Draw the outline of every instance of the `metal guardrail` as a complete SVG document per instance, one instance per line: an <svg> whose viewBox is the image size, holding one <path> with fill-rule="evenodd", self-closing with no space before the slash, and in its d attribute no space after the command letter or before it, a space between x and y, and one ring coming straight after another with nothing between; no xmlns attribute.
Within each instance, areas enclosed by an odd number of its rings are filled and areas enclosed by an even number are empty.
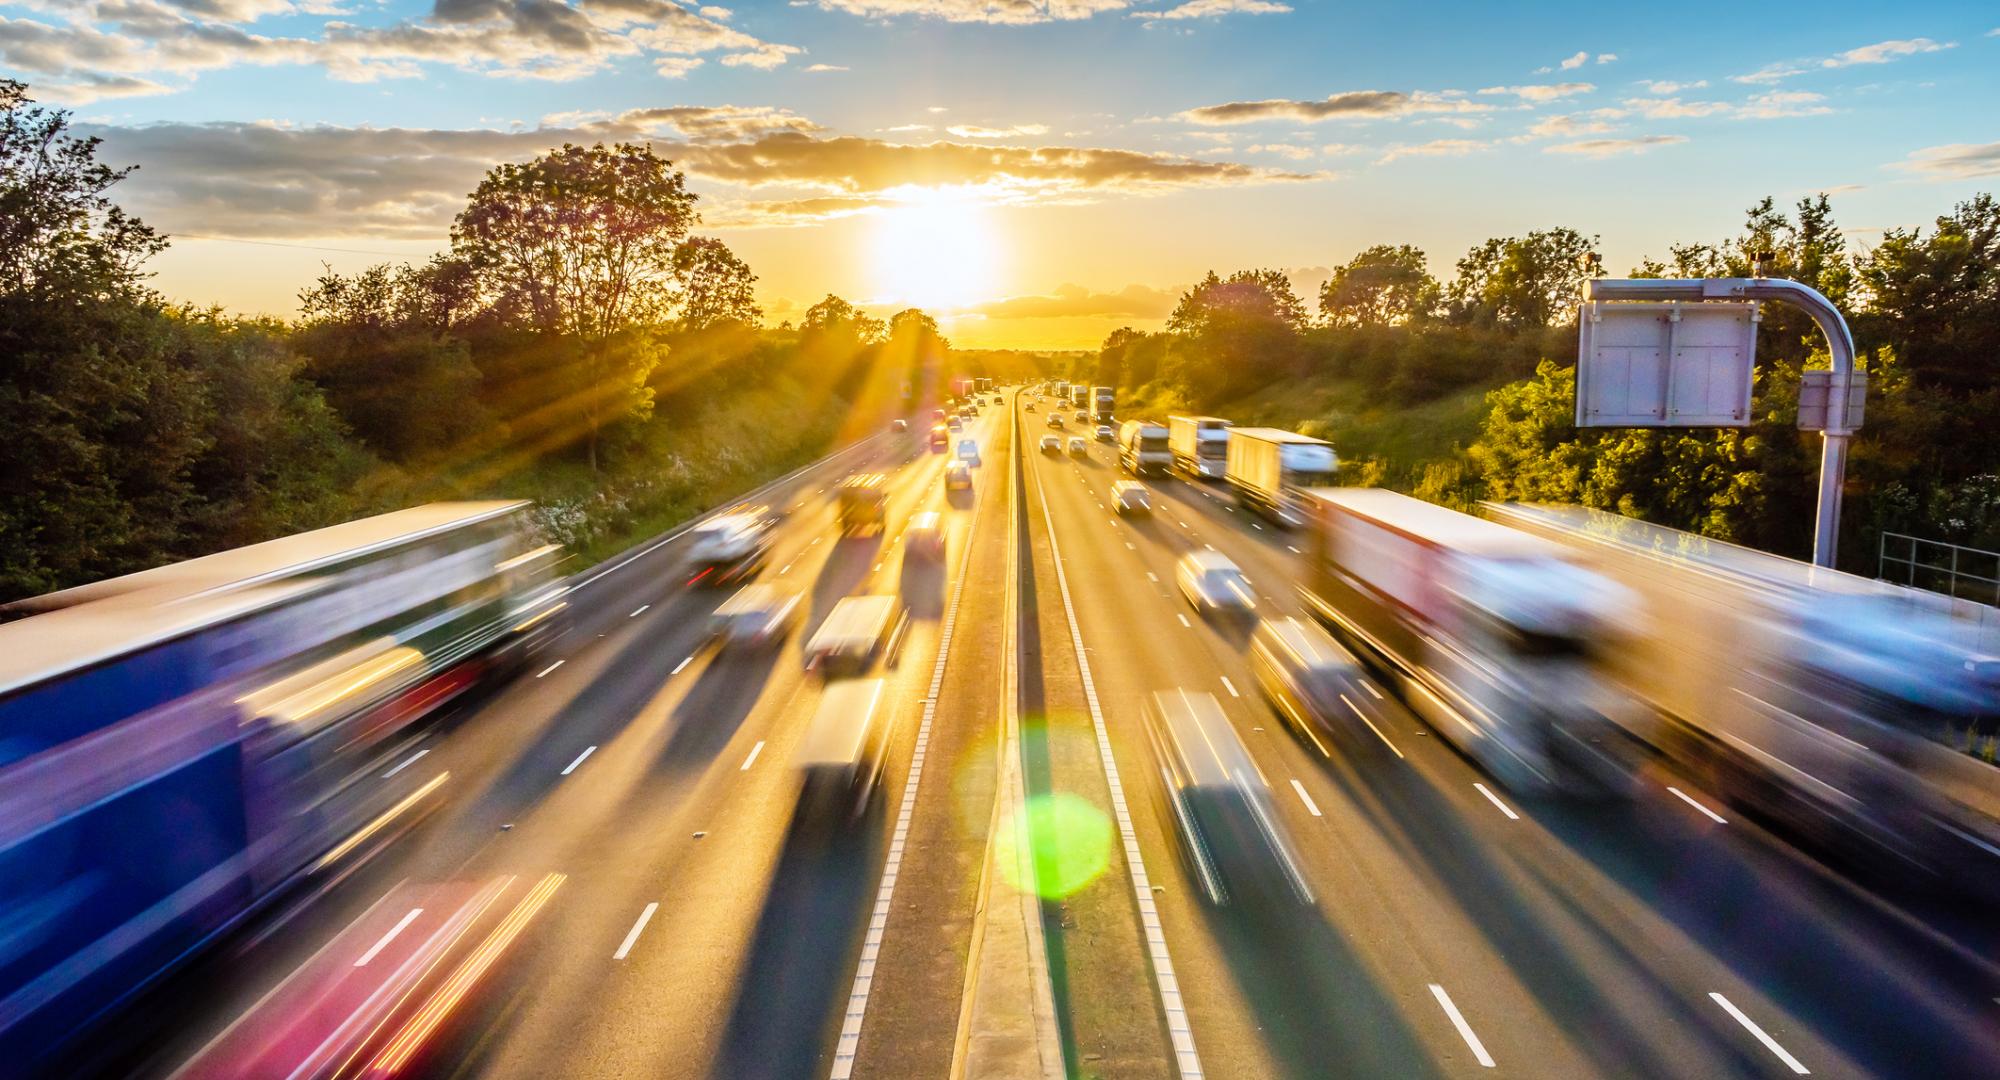
<svg viewBox="0 0 2000 1080"><path fill-rule="evenodd" d="M1878 555L1878 578L1991 606L2000 607L2000 553L1897 533L1883 532Z"/></svg>

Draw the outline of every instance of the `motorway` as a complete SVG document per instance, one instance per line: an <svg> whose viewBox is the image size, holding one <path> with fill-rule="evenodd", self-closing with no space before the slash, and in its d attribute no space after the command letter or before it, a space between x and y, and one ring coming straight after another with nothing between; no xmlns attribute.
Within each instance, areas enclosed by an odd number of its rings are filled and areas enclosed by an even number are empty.
<svg viewBox="0 0 2000 1080"><path fill-rule="evenodd" d="M93 1063L106 1074L200 1076L224 1049L270 1044L327 980L375 965L429 963L431 942L493 941L409 1049L416 1071L443 1077L950 1077L963 1047L963 1009L1010 687L1017 684L1028 801L1062 809L1036 858L1050 982L1068 1071L1083 1077L1442 1076L2000 1076L2000 936L1989 919L1859 888L1723 806L1694 779L1647 766L1630 801L1523 800L1486 778L1379 687L1355 704L1351 729L1300 738L1258 698L1242 628L1205 623L1173 588L1175 559L1206 547L1234 558L1255 586L1262 616L1300 615L1297 540L1241 513L1221 489L1160 479L1151 517L1123 519L1110 511L1116 449L1096 442L1081 456L1036 452L1044 418L1009 400L969 424L985 455L969 494L942 490L943 457L898 434L867 439L754 495L785 512L764 577L802 590L805 627L772 655L719 655L703 648L704 618L725 594L687 586L671 535L577 581L570 634L526 676L435 726L393 768L426 795L426 817L385 833L128 1012L136 1052ZM1206 905L1181 854L1138 712L1147 693L1178 686L1215 694L1266 777L1316 900L1312 905ZM914 618L887 676L895 734L879 806L849 830L798 819L790 752L821 692L798 644L840 596L900 591ZM840 536L831 485L857 470L887 474L889 527L878 536ZM950 531L942 572L902 560L901 527L923 510L941 511Z"/></svg>

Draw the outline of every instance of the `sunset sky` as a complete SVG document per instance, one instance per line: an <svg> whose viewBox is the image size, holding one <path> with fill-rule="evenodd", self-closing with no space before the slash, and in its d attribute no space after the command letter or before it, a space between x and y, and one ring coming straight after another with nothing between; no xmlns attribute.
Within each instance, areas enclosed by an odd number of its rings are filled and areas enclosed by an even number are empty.
<svg viewBox="0 0 2000 1080"><path fill-rule="evenodd" d="M1093 348L1115 326L1157 327L1181 289L1207 269L1281 266L1307 291L1362 246L1416 243L1442 276L1478 240L1561 224L1602 235L1607 265L1618 272L1675 241L1721 238L1756 198L1832 191L1839 220L1863 244L1888 227L1922 224L1968 194L2000 186L2000 10L1988 3L1819 4L1806 16L1620 4L1357 4L1301 0L786 0L717 6L659 0L0 0L0 71L29 83L33 97L73 108L111 163L142 165L117 196L176 241L156 265L158 288L175 299L285 317L322 263L344 270L437 251L462 200L489 166L570 141L651 140L691 175L705 223L752 264L772 323L832 292L883 311L916 303L937 313L958 344Z"/></svg>

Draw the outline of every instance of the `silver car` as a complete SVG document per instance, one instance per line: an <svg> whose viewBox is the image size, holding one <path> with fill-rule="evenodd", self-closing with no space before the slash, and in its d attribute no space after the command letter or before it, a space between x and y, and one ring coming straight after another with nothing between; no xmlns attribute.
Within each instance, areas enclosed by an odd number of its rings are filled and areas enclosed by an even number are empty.
<svg viewBox="0 0 2000 1080"><path fill-rule="evenodd" d="M1211 903L1226 904L1233 899L1288 897L1307 905L1314 900L1295 851L1278 822L1269 787L1214 695L1178 688L1151 694L1146 704L1145 724L1174 822L1199 885Z"/></svg>
<svg viewBox="0 0 2000 1080"><path fill-rule="evenodd" d="M711 629L719 648L726 650L737 648L755 649L772 647L786 637L798 621L800 602L799 594L776 585L759 583L744 587L718 607L711 618Z"/></svg>
<svg viewBox="0 0 2000 1080"><path fill-rule="evenodd" d="M1140 482L1125 480L1113 484L1111 490L1114 509L1119 515L1138 514L1147 514L1151 512L1150 495L1148 489Z"/></svg>
<svg viewBox="0 0 2000 1080"><path fill-rule="evenodd" d="M1179 589L1190 604L1204 615L1245 615L1255 610L1256 604L1250 584L1233 561L1219 553L1207 551L1195 551L1183 556L1177 565L1176 578Z"/></svg>
<svg viewBox="0 0 2000 1080"><path fill-rule="evenodd" d="M1363 687L1370 677L1358 659L1320 627L1293 617L1262 620L1251 638L1251 663L1261 693L1283 720L1327 755L1331 756L1319 734L1336 730L1353 731L1356 723L1366 725L1386 741L1376 722L1384 719L1376 707L1381 698Z"/></svg>

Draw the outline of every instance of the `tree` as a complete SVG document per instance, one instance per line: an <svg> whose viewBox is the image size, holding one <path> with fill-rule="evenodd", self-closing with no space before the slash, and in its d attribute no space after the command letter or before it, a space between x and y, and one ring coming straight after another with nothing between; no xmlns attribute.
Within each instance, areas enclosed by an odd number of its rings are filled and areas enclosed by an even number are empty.
<svg viewBox="0 0 2000 1080"><path fill-rule="evenodd" d="M1532 232L1523 238L1495 238L1473 248L1456 264L1457 276L1447 290L1447 298L1460 321L1495 324L1516 328L1541 328L1568 321L1581 299L1582 285L1592 274L1584 259L1595 252L1597 240L1565 227Z"/></svg>
<svg viewBox="0 0 2000 1080"><path fill-rule="evenodd" d="M736 323L753 328L761 322L762 310L756 303L754 285L758 276L721 241L710 237L691 237L682 243L675 254L674 271L681 288L680 326L687 330L706 330L724 323Z"/></svg>
<svg viewBox="0 0 2000 1080"><path fill-rule="evenodd" d="M1373 245L1336 270L1319 292L1319 309L1324 320L1333 327L1400 326L1427 318L1437 309L1442 291L1436 279L1429 272L1424 251L1408 245Z"/></svg>
<svg viewBox="0 0 2000 1080"><path fill-rule="evenodd" d="M1991 391L2000 375L2000 203L1991 194L1980 194L1936 219L1928 235L1922 228L1888 230L1879 244L1861 260L1858 276L1871 302L1871 310L1860 320L1863 331L1892 345L1919 384L1963 394Z"/></svg>
<svg viewBox="0 0 2000 1080"><path fill-rule="evenodd" d="M1167 322L1167 329L1176 339L1171 355L1173 378L1193 401L1206 403L1246 391L1292 371L1300 332L1306 320L1305 309L1281 270L1241 270L1222 280L1212 271L1182 296Z"/></svg>
<svg viewBox="0 0 2000 1080"><path fill-rule="evenodd" d="M70 113L33 107L24 83L0 78L0 293L49 299L134 295L140 289L141 265L168 245L155 231L114 204L105 193L137 168L114 169L96 159L100 139L69 134Z"/></svg>
<svg viewBox="0 0 2000 1080"><path fill-rule="evenodd" d="M648 145L620 143L613 147L567 145L526 163L498 165L488 173L453 224L453 252L477 270L490 298L503 310L519 312L531 328L572 343L575 384L569 402L583 419L590 464L596 470L601 429L612 420L645 417L653 401L646 380L662 353L645 331L665 321L677 296L676 255L697 215L683 175Z"/></svg>
<svg viewBox="0 0 2000 1080"><path fill-rule="evenodd" d="M842 298L829 294L826 298L807 309L799 326L804 336L820 343L845 347L850 350L881 341L885 332L884 323L860 310Z"/></svg>

